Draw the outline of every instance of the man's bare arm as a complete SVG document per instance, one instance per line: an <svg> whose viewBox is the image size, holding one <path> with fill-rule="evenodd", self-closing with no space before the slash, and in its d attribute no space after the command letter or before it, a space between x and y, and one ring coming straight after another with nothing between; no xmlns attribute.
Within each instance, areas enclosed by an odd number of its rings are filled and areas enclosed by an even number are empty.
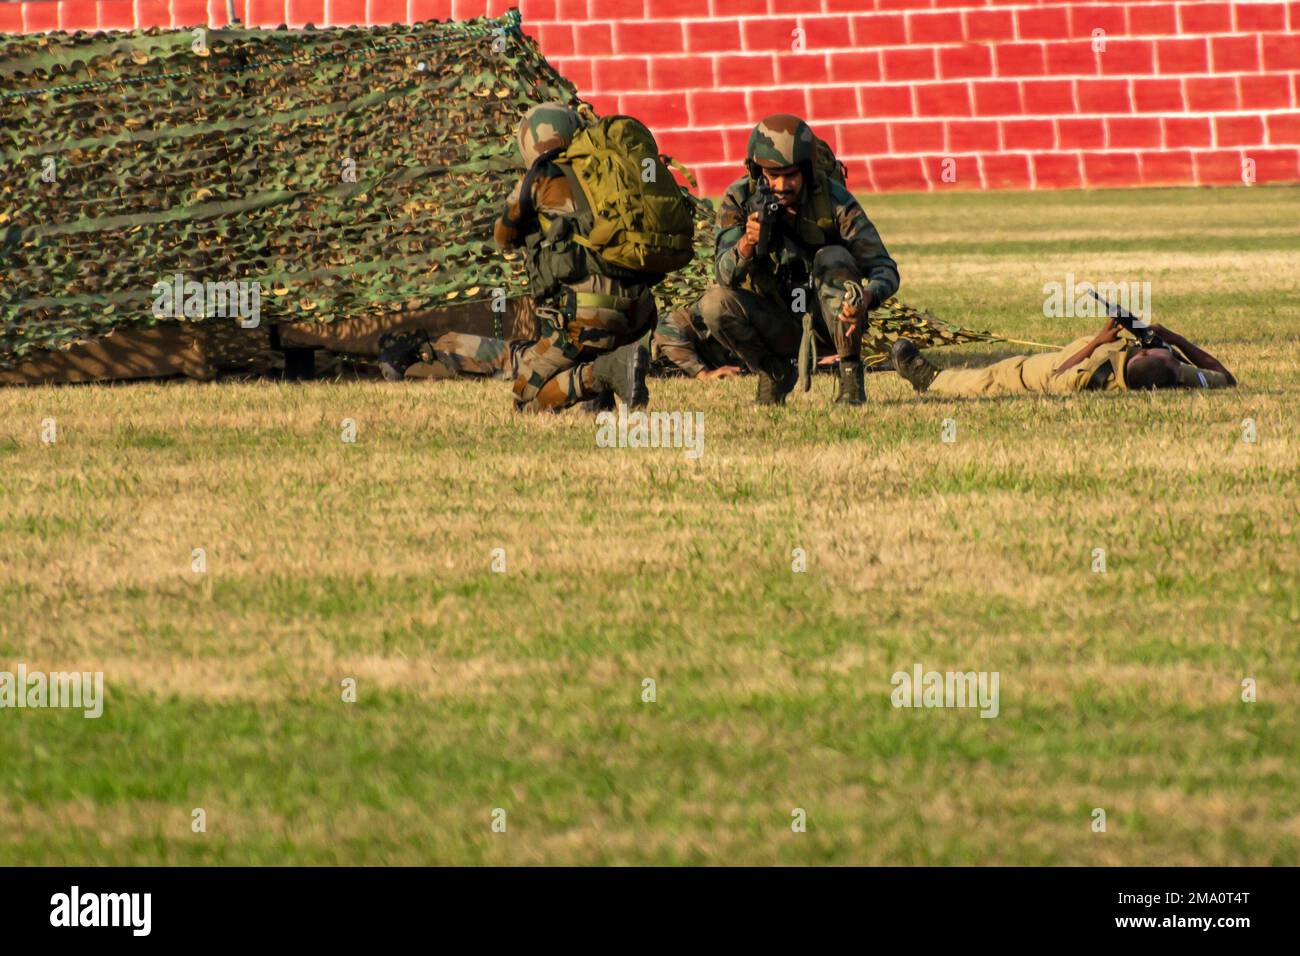
<svg viewBox="0 0 1300 956"><path fill-rule="evenodd" d="M1097 348L1118 338L1120 327L1112 318L1098 334L1077 353L1067 360L1054 374L1054 379L1089 358Z"/></svg>
<svg viewBox="0 0 1300 956"><path fill-rule="evenodd" d="M1218 372L1224 375L1232 387L1237 385L1235 378L1229 370L1213 356L1181 335L1171 331L1160 325L1152 325L1153 330L1166 342L1176 348L1199 369Z"/></svg>

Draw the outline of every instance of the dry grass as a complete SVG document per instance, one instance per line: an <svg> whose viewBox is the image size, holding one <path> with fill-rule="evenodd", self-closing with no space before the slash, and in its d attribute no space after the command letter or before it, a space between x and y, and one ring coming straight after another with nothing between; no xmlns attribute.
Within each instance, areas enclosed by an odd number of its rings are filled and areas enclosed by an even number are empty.
<svg viewBox="0 0 1300 956"><path fill-rule="evenodd" d="M953 320L1019 337L1068 342L1096 323L1042 317L1042 283L1077 278L1152 281L1157 319L1207 345L1243 380L1238 391L965 402L918 399L892 374L870 376L866 410L830 408L828 379L778 411L751 407L752 382L655 384L655 407L705 412L706 451L597 449L589 417L516 418L500 383L145 384L0 392L0 667L103 669L110 698L101 721L55 711L0 711L2 862L455 863L709 862L1223 864L1298 862L1297 787L1300 449L1296 437L1300 312L1296 189L1073 194L878 198L867 204L904 270L904 298ZM933 670L998 670L1002 713L891 708L890 675L919 662ZM1010 350L996 345L945 354L944 361L982 361ZM40 420L54 417L61 431L54 447L39 442ZM190 832L190 809L208 810L208 833ZM509 810L507 834L490 832L492 808ZM1092 808L1108 809L1108 833L1090 832ZM790 832L793 807L808 810L809 832ZM1242 678L1258 680L1258 703L1240 701ZM191 573L191 548L206 549L207 574ZM1108 574L1089 572L1096 547L1107 549ZM807 551L808 573L791 573L791 549ZM340 441L341 419L359 423L356 444ZM942 419L957 420L957 443L940 442ZM339 700L346 677L358 681L358 703ZM657 680L657 702L641 702L643 678ZM505 548L507 572L491 572L492 549ZM1244 418L1256 421L1258 442L1240 440Z"/></svg>

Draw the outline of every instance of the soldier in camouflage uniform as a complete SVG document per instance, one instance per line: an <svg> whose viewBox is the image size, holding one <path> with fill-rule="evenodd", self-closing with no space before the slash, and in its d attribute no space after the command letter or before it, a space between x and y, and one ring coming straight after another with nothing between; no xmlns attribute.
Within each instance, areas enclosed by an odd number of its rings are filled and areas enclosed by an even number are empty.
<svg viewBox="0 0 1300 956"><path fill-rule="evenodd" d="M510 194L505 211L495 225L495 239L502 250L523 249L542 334L539 340L520 355L513 390L516 409L534 411L557 410L614 392L631 407L643 406L649 401L644 379L650 356L636 341L655 324L657 310L650 286L612 277L597 257L572 240L578 209L570 182L557 164L537 161L543 153L566 146L583 123L575 111L561 104L550 103L532 107L520 122L517 133L518 147L529 172ZM537 214L545 216L549 225L543 230Z"/></svg>
<svg viewBox="0 0 1300 956"><path fill-rule="evenodd" d="M857 405L866 402L861 357L862 326L870 308L895 294L900 282L897 266L862 208L845 188L814 168L815 140L809 125L791 115L775 115L762 120L752 132L747 151L747 175L728 188L718 214L715 260L716 283L700 301L701 314L710 334L730 347L759 378L757 403L781 404L796 381L794 358L802 335L802 312L811 312L816 338L833 347L840 359L839 403ZM755 254L761 228L755 200L760 178L766 178L780 204L780 239L764 258Z"/></svg>
<svg viewBox="0 0 1300 956"><path fill-rule="evenodd" d="M725 345L711 335L703 320L698 301L660 317L651 339L651 356L656 368L675 369L699 380L723 379L739 374L744 362Z"/></svg>
<svg viewBox="0 0 1300 956"><path fill-rule="evenodd" d="M421 346L413 357L415 361L405 369L403 377L421 379L474 378L513 379L518 375L519 355L533 345L533 341L509 340L450 331Z"/></svg>

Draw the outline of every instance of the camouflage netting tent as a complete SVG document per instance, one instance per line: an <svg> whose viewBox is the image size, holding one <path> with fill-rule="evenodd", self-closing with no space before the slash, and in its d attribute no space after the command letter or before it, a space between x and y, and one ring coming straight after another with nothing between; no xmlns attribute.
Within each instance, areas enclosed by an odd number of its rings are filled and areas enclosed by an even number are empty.
<svg viewBox="0 0 1300 956"><path fill-rule="evenodd" d="M0 382L63 381L179 374L208 378L221 371L265 368L279 348L325 348L344 353L374 354L379 333L407 325L524 337L533 331L522 262L501 254L491 242L492 222L521 170L513 136L517 118L536 102L563 101L584 108L573 85L548 65L512 10L502 18L365 28L149 31L0 36L0 156L9 175L0 181ZM157 284L178 276L201 283L258 283L261 292L258 328L244 329L232 318L156 316ZM699 202L698 259L662 287L661 307L676 307L702 292L711 270L711 209ZM905 328L933 345L981 337L913 313L882 310L874 316L882 341ZM506 311L491 309L495 289L505 289Z"/></svg>

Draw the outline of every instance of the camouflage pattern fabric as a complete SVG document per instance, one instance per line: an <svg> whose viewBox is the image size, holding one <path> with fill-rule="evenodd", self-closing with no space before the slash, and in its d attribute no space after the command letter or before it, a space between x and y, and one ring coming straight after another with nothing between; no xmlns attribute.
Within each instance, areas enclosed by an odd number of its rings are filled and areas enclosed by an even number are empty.
<svg viewBox="0 0 1300 956"><path fill-rule="evenodd" d="M766 257L741 258L737 246L744 233L753 198L753 182L746 176L728 188L719 211L715 258L718 283L727 288L745 288L788 307L793 290L807 285L812 274L814 258L821 249L831 246L846 247L870 290L873 303L893 297L899 286L899 271L876 229L851 193L834 181L822 179L819 186L826 192L817 196L811 188L805 187L798 211L784 212L779 244ZM818 205L828 207L820 216Z"/></svg>
<svg viewBox="0 0 1300 956"><path fill-rule="evenodd" d="M513 391L517 409L527 411L557 411L602 394L606 389L597 383L592 363L601 356L639 339L654 326L656 318L655 298L646 287L630 286L604 276L592 276L582 284L581 291L598 293L620 300L616 307L594 306L555 308L543 307L537 311L545 329L542 338L520 355Z"/></svg>
<svg viewBox="0 0 1300 956"><path fill-rule="evenodd" d="M518 372L518 358L521 352L534 343L515 341L454 332L443 334L431 343L427 354L420 356L425 363L438 362L457 377L483 377L503 379L513 379Z"/></svg>
<svg viewBox="0 0 1300 956"><path fill-rule="evenodd" d="M500 253L491 241L494 217L521 174L517 121L540 103L570 104L589 122L595 113L541 56L513 11L497 19L306 30L237 29L0 35L0 161L11 173L0 180L0 368L18 366L26 356L103 339L111 330L171 324L151 313L154 283L178 273L200 282L255 281L262 284L261 329L246 331L228 320L184 319L220 330L222 371L243 368L266 344L266 330L276 323L392 322L465 303L486 304L501 287L511 300L530 293L521 252ZM713 280L714 209L707 201L692 197L697 217L695 260L656 287L666 311L695 302ZM897 326L924 347L969 340L954 326L911 327L911 314L898 314Z"/></svg>
<svg viewBox="0 0 1300 956"><path fill-rule="evenodd" d="M490 242L493 219L521 167L513 135L518 118L540 102L578 103L574 87L545 62L513 11L498 19L323 30L228 30L0 35L0 162L13 173L0 180L0 248L5 264L0 307L0 364L12 364L29 351L96 339L114 327L155 325L153 283L178 273L200 282L247 281L262 284L261 322L409 315L431 308L490 299L496 287L513 297L528 292L518 256L502 257Z"/></svg>
<svg viewBox="0 0 1300 956"><path fill-rule="evenodd" d="M600 274L589 258L593 255L574 241L576 200L568 179L555 163L547 163L530 177L525 175L511 192L493 233L505 253L522 248L531 288L537 293L541 338L520 353L512 391L517 410L557 411L602 394L606 389L597 382L592 363L602 355L634 341L655 324L656 304L649 288ZM529 141L535 135L550 135L555 146L565 143L564 114L549 103L525 116L516 135L522 152L535 147ZM539 218L525 220L521 212L524 183L528 182L532 207L548 224L544 231Z"/></svg>
<svg viewBox="0 0 1300 956"><path fill-rule="evenodd" d="M725 345L710 334L700 313L699 302L661 314L650 341L652 369L664 375L674 370L692 377L702 372L725 366L743 367L743 361Z"/></svg>
<svg viewBox="0 0 1300 956"><path fill-rule="evenodd" d="M811 129L801 118L787 114L777 114L764 119L755 126L748 141L746 157L747 162L765 168L777 169L801 165L811 169L814 155L815 141Z"/></svg>
<svg viewBox="0 0 1300 956"><path fill-rule="evenodd" d="M525 167L531 167L539 155L552 149L566 147L583 123L575 110L561 103L544 103L531 108L521 120L517 128L516 141Z"/></svg>

